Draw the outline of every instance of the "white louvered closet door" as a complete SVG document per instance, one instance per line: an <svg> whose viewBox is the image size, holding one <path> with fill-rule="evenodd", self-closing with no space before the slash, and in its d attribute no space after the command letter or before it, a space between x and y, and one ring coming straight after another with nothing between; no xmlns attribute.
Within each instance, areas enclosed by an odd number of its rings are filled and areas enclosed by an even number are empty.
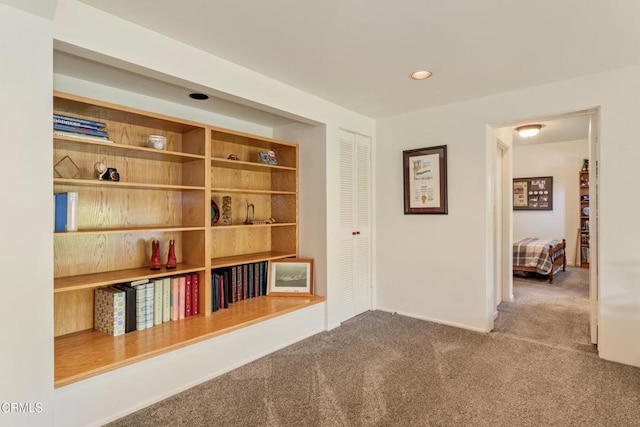
<svg viewBox="0 0 640 427"><path fill-rule="evenodd" d="M340 252L340 290L342 321L358 314L371 309L371 170L371 138L362 135L341 131L340 146L340 223L341 227Z"/></svg>

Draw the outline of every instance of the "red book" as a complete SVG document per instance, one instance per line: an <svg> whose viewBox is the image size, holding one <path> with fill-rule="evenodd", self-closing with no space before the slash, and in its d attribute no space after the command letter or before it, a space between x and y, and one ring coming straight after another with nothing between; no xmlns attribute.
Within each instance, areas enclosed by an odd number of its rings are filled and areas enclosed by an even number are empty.
<svg viewBox="0 0 640 427"><path fill-rule="evenodd" d="M190 274L185 275L185 317L191 316L192 314L192 278Z"/></svg>
<svg viewBox="0 0 640 427"><path fill-rule="evenodd" d="M198 315L199 311L199 275L196 273L194 273L191 280L192 288L191 296L192 300L191 304L192 310L192 315Z"/></svg>

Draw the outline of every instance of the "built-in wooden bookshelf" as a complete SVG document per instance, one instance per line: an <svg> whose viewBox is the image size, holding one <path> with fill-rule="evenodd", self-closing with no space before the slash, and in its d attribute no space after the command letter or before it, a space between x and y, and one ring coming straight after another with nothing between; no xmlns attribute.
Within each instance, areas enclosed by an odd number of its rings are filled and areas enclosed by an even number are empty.
<svg viewBox="0 0 640 427"><path fill-rule="evenodd" d="M585 268L589 268L590 250L590 239L589 208L590 204L589 185L589 170L583 170L579 172L580 198L580 231L579 262L579 266Z"/></svg>
<svg viewBox="0 0 640 427"><path fill-rule="evenodd" d="M57 92L54 96L54 113L104 122L111 142L54 135L53 165L68 155L80 170L76 177L53 177L54 193L75 192L79 194L78 231L54 233L54 285L55 386L59 387L166 352L323 301L323 297L259 297L235 303L226 309L211 313L211 270L215 268L298 256L298 145L251 135ZM115 337L93 329L94 293L96 288L143 279L152 279L186 273L197 274L199 278L199 315ZM151 239L161 241L161 261L166 263L169 241L174 239L178 264L174 270L150 270ZM231 196L231 225L212 224L212 199L222 208L223 196ZM98 181L94 168L96 161L118 170L121 179L117 181ZM163 151L147 147L148 135L164 135L168 141ZM278 165L261 164L259 152L274 151ZM254 221L275 219L270 223L246 224L248 203L252 205ZM229 154L235 154L239 160L228 160Z"/></svg>

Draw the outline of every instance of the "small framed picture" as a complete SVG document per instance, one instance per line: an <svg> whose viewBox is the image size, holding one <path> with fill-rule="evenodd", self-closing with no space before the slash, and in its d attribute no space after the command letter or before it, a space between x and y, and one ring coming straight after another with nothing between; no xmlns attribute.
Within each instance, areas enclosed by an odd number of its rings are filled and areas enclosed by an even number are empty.
<svg viewBox="0 0 640 427"><path fill-rule="evenodd" d="M277 165L278 163L275 152L273 151L269 151L267 152L260 152L259 154L261 163L271 165Z"/></svg>
<svg viewBox="0 0 640 427"><path fill-rule="evenodd" d="M285 295L290 296L306 296L313 295L314 260L310 258L289 258L278 260L270 261L269 266L269 284L268 295L279 296Z"/></svg>

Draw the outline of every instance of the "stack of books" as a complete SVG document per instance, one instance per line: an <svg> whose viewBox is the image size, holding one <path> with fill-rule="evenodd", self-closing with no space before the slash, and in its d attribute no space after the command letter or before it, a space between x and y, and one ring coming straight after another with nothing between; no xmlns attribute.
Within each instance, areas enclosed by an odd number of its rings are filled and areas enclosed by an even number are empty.
<svg viewBox="0 0 640 427"><path fill-rule="evenodd" d="M151 328L166 322L179 320L199 314L199 273L187 273L172 276L150 279L142 279L126 283L95 289L94 321L94 329L113 335L118 335Z"/></svg>
<svg viewBox="0 0 640 427"><path fill-rule="evenodd" d="M111 142L105 129L107 123L96 121L58 114L53 114L53 125L54 135L85 138L102 142Z"/></svg>

